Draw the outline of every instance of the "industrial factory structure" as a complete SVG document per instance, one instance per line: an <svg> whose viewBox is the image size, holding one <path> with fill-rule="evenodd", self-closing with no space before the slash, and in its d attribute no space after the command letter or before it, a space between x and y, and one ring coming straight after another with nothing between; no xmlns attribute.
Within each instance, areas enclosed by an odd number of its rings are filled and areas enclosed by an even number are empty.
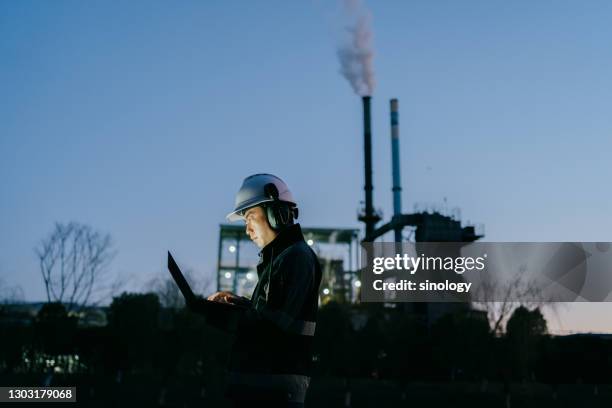
<svg viewBox="0 0 612 408"><path fill-rule="evenodd" d="M400 169L399 134L399 101L393 98L390 102L391 146L392 150L393 206L393 216L391 220L377 228L376 225L381 219L374 209L373 199L372 168L371 101L371 96L363 96L364 137L365 205L364 211L358 217L365 225L365 233L364 242L372 242L389 232L394 230L394 242L401 242L403 227L415 227L415 242L473 242L484 236L482 229L477 232L475 226L463 226L457 216L451 216L435 211L423 211L402 215Z"/></svg>
<svg viewBox="0 0 612 408"><path fill-rule="evenodd" d="M364 141L365 201L365 207L359 218L365 225L365 233L364 242L373 242L388 232L394 231L394 242L399 243L403 241L403 228L408 227L414 228L414 240L417 244L425 242L463 242L467 244L476 241L484 236L483 228L476 229L473 225L462 226L461 221L458 216L452 216L436 211L429 211L425 210L408 214L402 214L401 195L400 166L399 135L399 103L397 99L390 99L390 124L391 132L393 215L390 221L377 227L381 217L374 211L372 178L371 107L371 96L363 96ZM429 324L445 314L460 310L467 310L471 307L469 303L401 303L399 307L406 312L418 316ZM448 254L455 257L461 254Z"/></svg>
<svg viewBox="0 0 612 408"><path fill-rule="evenodd" d="M356 271L358 266L359 246L359 230L343 228L312 228L302 227L303 234L307 242L319 256L323 273L321 289L321 295L328 300L334 299L338 301L356 301L358 283ZM246 234L244 226L228 224L220 224L217 270L217 290L227 290L242 296L249 296L252 292L257 281L256 263L258 259L255 246L250 244L250 240Z"/></svg>
<svg viewBox="0 0 612 408"><path fill-rule="evenodd" d="M374 209L372 173L372 139L371 96L363 96L364 178L365 202L358 214L358 220L364 223L365 228L361 235L358 229L336 228L302 228L308 244L312 246L321 261L323 273L321 288L321 298L323 302L334 300L342 302L359 302L359 262L360 242L373 242L390 232L394 233L393 242L405 242L403 234L405 228L409 227L414 234L411 238L417 243L426 242L460 242L471 243L485 236L483 228L470 225L462 225L459 215L459 211L449 214L437 209L416 207L414 212L406 214L402 213L399 136L399 103L397 99L390 99L390 120L391 136L393 215L389 221L379 226L382 216ZM258 258L253 245L242 245L248 240L243 226L220 224L217 270L217 289L231 291L240 295L250 295L257 281L256 265ZM401 306L408 312L424 315L428 321L434 320L440 315L458 308L468 308L470 304L453 304L406 303Z"/></svg>

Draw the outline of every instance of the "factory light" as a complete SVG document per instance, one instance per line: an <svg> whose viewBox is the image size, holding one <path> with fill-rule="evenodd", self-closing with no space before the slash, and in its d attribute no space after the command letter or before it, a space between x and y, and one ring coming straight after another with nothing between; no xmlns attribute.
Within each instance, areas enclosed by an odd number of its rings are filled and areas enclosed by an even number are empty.
<svg viewBox="0 0 612 408"><path fill-rule="evenodd" d="M231 272L226 272L224 275L226 279L230 279L232 276Z"/></svg>
<svg viewBox="0 0 612 408"><path fill-rule="evenodd" d="M249 271L246 275L246 279L249 280L253 280L254 278L254 273L250 272Z"/></svg>
<svg viewBox="0 0 612 408"><path fill-rule="evenodd" d="M312 239L308 239L307 242L308 245L311 246L315 243L314 242Z"/></svg>
<svg viewBox="0 0 612 408"><path fill-rule="evenodd" d="M360 280L356 280L354 283L354 286L358 288L361 287L361 282Z"/></svg>
<svg viewBox="0 0 612 408"><path fill-rule="evenodd" d="M330 291L328 288L324 288L323 290L323 294L325 295L329 295Z"/></svg>
<svg viewBox="0 0 612 408"><path fill-rule="evenodd" d="M229 252L234 253L236 251L236 247L234 245L230 245L229 248Z"/></svg>

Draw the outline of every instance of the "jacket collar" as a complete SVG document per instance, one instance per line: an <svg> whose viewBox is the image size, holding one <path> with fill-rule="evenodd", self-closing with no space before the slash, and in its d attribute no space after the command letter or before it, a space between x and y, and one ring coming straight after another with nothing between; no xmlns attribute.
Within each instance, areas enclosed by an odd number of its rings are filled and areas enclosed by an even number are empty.
<svg viewBox="0 0 612 408"><path fill-rule="evenodd" d="M259 252L260 259L259 265L267 265L272 259L294 243L305 240L304 239L300 224L296 224L290 225L281 230L273 241L272 241Z"/></svg>

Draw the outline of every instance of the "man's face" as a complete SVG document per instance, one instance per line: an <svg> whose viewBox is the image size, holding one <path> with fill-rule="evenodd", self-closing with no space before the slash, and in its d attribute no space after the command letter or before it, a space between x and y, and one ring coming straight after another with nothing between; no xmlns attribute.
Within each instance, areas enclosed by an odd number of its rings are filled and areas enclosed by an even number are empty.
<svg viewBox="0 0 612 408"><path fill-rule="evenodd" d="M266 216L262 207L258 206L245 211L244 218L246 226L246 233L249 237L259 248L263 248L275 238L277 234L270 226L267 220Z"/></svg>

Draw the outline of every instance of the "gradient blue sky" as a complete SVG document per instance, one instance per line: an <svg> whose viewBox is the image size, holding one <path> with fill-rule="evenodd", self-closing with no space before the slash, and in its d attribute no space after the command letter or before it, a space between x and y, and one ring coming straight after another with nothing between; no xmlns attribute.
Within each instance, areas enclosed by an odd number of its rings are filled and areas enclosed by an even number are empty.
<svg viewBox="0 0 612 408"><path fill-rule="evenodd" d="M214 276L219 225L233 204L233 196L245 176L259 171L279 174L292 187L300 204L302 225L357 227L356 211L363 194L361 102L340 74L335 52L338 27L333 1L133 1L12 1L0 5L0 278L7 285L21 285L27 300L43 300L44 292L33 248L52 229L54 221L79 221L111 233L119 253L112 264L112 273L131 278L128 289L138 290L154 275L164 271L164 251L169 248L202 279ZM612 241L612 200L610 160L612 121L612 3L605 1L422 1L369 1L373 19L377 87L373 96L375 205L389 215L392 210L388 101L392 96L400 99L401 152L404 208L410 210L415 202L443 202L462 208L463 220L485 223L487 241ZM563 307L549 322L555 330L612 331L612 304L582 304Z"/></svg>

